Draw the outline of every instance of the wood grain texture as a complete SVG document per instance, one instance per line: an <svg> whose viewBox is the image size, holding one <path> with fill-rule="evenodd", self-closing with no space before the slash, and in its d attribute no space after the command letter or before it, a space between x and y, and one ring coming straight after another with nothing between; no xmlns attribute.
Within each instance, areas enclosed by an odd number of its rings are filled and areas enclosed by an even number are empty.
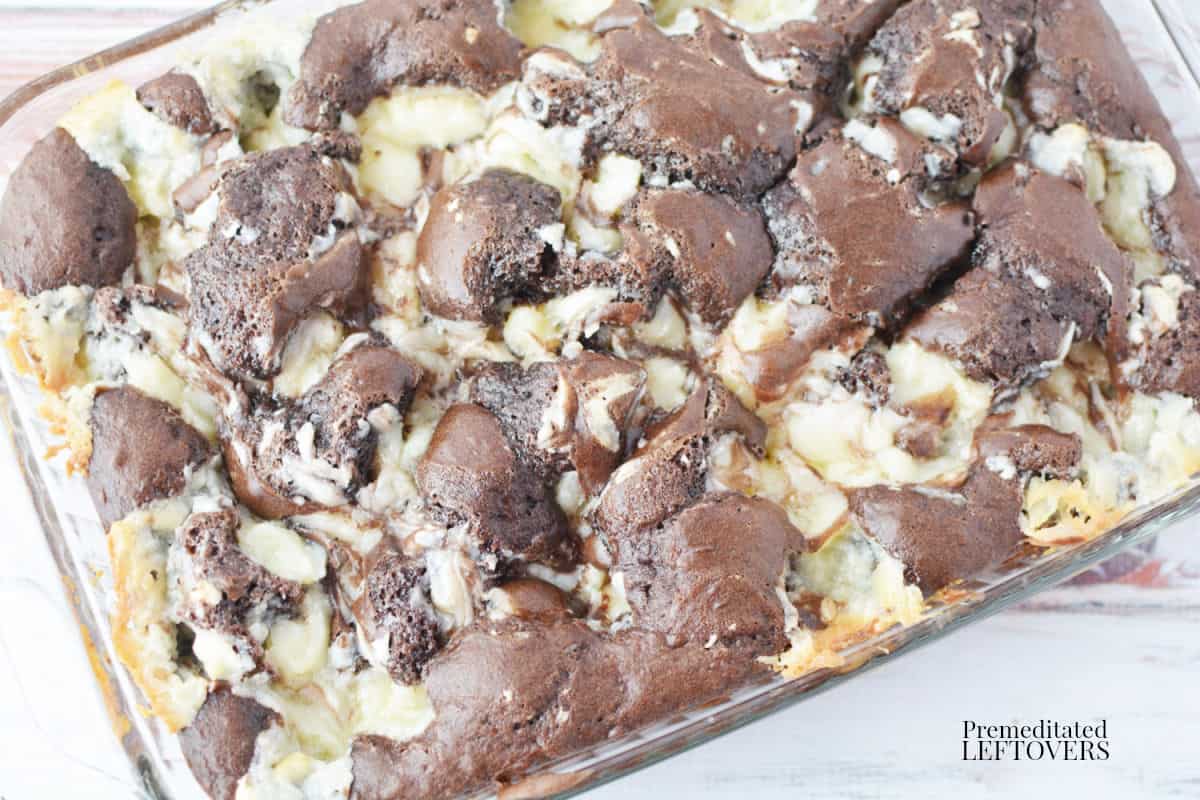
<svg viewBox="0 0 1200 800"><path fill-rule="evenodd" d="M995 797L1063 795L1097 798L1187 798L1200 796L1200 769L1194 747L1200 733L1200 693L1194 689L1200 663L1200 525L1191 521L1160 538L1153 551L1130 556L1081 582L1048 591L1027 603L779 715L594 793L600 799L662 798L814 797L853 800L881 797ZM96 692L73 617L12 460L9 442L0 436L0 503L7 542L0 568L0 704L0 796L8 800L66 797L90 800L123 800L137 795ZM41 74L204 7L188 0L101 3L75 0L0 1L0 96ZM1031 721L1044 717L1108 720L1114 758L1104 764L965 764L958 759L961 722L965 717L995 722Z"/></svg>
<svg viewBox="0 0 1200 800"><path fill-rule="evenodd" d="M0 96L7 95L25 83L60 66L68 64L201 9L205 5L168 0L162 3L128 7L124 4L113 4L111 8L79 8L77 4L62 3L59 9L12 8L10 4L0 4Z"/></svg>
<svg viewBox="0 0 1200 800"><path fill-rule="evenodd" d="M1035 798L1052 797L1127 800L1198 797L1200 790L1195 751L1200 695L1193 686L1200 663L1200 609L1181 615L1176 609L1145 612L1136 619L1113 620L1103 605L1081 612L1008 613L984 622L725 739L658 765L628 781L596 792L596 798L649 800L662 796L698 798L803 797L866 800L870 798ZM973 763L960 760L963 719L992 723L1033 722L1042 718L1091 722L1106 718L1113 758L1104 763Z"/></svg>

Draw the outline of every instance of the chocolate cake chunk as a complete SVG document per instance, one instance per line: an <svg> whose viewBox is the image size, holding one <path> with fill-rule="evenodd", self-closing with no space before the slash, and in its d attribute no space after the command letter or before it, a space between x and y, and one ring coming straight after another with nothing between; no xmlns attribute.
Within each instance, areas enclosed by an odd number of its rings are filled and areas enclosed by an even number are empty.
<svg viewBox="0 0 1200 800"><path fill-rule="evenodd" d="M646 445L638 452L643 452L657 441L696 436L714 437L730 433L739 435L750 450L761 456L764 449L767 430L765 423L743 405L738 398L716 379L710 378L700 382L684 404L674 411L650 424L645 431Z"/></svg>
<svg viewBox="0 0 1200 800"><path fill-rule="evenodd" d="M534 466L546 481L553 481L572 468L577 471L585 492L597 494L621 460L626 445L625 434L646 380L644 370L634 362L585 350L576 358L536 364L526 369L511 363L491 363L472 378L469 399L493 412L500 421L510 442L528 463Z"/></svg>
<svg viewBox="0 0 1200 800"><path fill-rule="evenodd" d="M906 334L926 346L941 350L961 361L972 377L1015 387L1041 375L1063 357L1072 340L1105 339L1110 319L1123 324L1130 280L1128 262L1104 232L1098 212L1080 189L1066 180L1039 172L1020 162L1012 162L988 174L976 192L975 207L984 227L973 257L974 269L959 280L946 298L915 319Z"/></svg>
<svg viewBox="0 0 1200 800"><path fill-rule="evenodd" d="M774 30L750 34L746 40L758 63L780 71L788 86L810 98L815 113L830 113L848 82L848 43L845 36L832 28L826 28L816 23L799 21L787 23ZM751 68L760 79L764 77L762 67Z"/></svg>
<svg viewBox="0 0 1200 800"><path fill-rule="evenodd" d="M205 136L217 132L217 127L202 89L194 77L178 71L171 71L140 86L135 94L142 105L168 123L194 135Z"/></svg>
<svg viewBox="0 0 1200 800"><path fill-rule="evenodd" d="M565 448L571 465L577 470L582 487L589 495L598 493L632 445L629 436L632 420L646 383L646 373L638 364L615 357L591 352L583 352L577 357L558 362L562 382L571 394L561 400L574 410L565 420L552 419L545 442L552 448Z"/></svg>
<svg viewBox="0 0 1200 800"><path fill-rule="evenodd" d="M107 528L133 511L154 501L177 495L185 489L190 472L211 458L212 449L206 439L183 419L174 408L129 386L99 391L92 406L90 418L92 446L88 467L87 484L103 525Z"/></svg>
<svg viewBox="0 0 1200 800"><path fill-rule="evenodd" d="M0 205L0 285L28 296L69 285L105 286L119 283L135 257L137 210L119 179L110 171L94 163L67 131L57 127L32 147L10 178Z"/></svg>
<svg viewBox="0 0 1200 800"><path fill-rule="evenodd" d="M477 557L486 572L502 572L508 562L523 561L544 564L556 569L569 569L578 558L578 543L556 501L534 466L527 463L507 440L500 420L485 408L471 403L452 406L439 422L428 448L417 465L416 482L432 514L448 526L462 525L478 551Z"/></svg>
<svg viewBox="0 0 1200 800"><path fill-rule="evenodd" d="M635 248L635 257L651 262L641 270L665 275L686 306L708 324L721 325L727 322L742 301L752 293L771 268L774 252L761 214L757 209L742 207L725 197L692 190L649 190L637 200L633 217L637 229L629 234L642 238Z"/></svg>
<svg viewBox="0 0 1200 800"><path fill-rule="evenodd" d="M339 159L353 163L357 163L361 160L362 152L362 141L358 135L341 129L318 132L308 141L318 154L334 159Z"/></svg>
<svg viewBox="0 0 1200 800"><path fill-rule="evenodd" d="M394 681L405 684L419 683L426 665L442 646L442 638L436 613L431 603L429 581L424 564L401 554L386 546L381 546L368 559L364 589L355 604L355 613L367 641L375 641L386 636L387 668Z"/></svg>
<svg viewBox="0 0 1200 800"><path fill-rule="evenodd" d="M304 594L304 589L299 583L276 576L244 553L238 545L239 515L233 508L217 511L191 514L176 533L176 544L187 564L177 576L181 582L180 597L186 598L178 613L183 620L203 628L222 631L242 640L257 654L260 648L250 637L248 628L252 620L260 621L276 616L295 616ZM214 603L194 599L190 590L198 581L204 581L218 592L221 598Z"/></svg>
<svg viewBox="0 0 1200 800"><path fill-rule="evenodd" d="M766 435L765 424L746 408L722 384L707 380L695 390L683 406L645 431L646 444L616 471L601 495L594 517L595 525L610 539L632 536L639 532L659 525L703 496L707 485L707 451L714 438L725 433L739 434L750 449L761 453Z"/></svg>
<svg viewBox="0 0 1200 800"><path fill-rule="evenodd" d="M1176 325L1161 335L1150 338L1136 353L1137 365L1131 382L1142 391L1150 393L1174 392L1200 400L1200 348L1196 348L1196 342L1200 341L1200 292L1190 291L1184 293L1179 299Z"/></svg>
<svg viewBox="0 0 1200 800"><path fill-rule="evenodd" d="M906 566L907 577L929 595L957 580L972 577L1012 556L1023 539L1020 522L1024 493L1024 478L1033 473L1044 473L1056 478L1070 476L1082 450L1079 437L1059 433L1043 426L1026 426L1014 429L989 431L977 442L979 454L960 489L950 492L914 487L874 486L849 492L850 512L863 530Z"/></svg>
<svg viewBox="0 0 1200 800"><path fill-rule="evenodd" d="M767 426L762 420L744 406L738 398L715 378L707 381L707 404L705 410L704 425L708 435L714 437L726 434L737 434L751 452L760 457L765 453ZM648 435L653 436L668 430L673 435L693 427L689 410L685 409L669 417L667 423L647 429ZM699 409L697 403L690 409Z"/></svg>
<svg viewBox="0 0 1200 800"><path fill-rule="evenodd" d="M372 412L388 406L402 417L407 411L423 372L414 362L386 346L365 343L334 360L325 376L293 403L257 398L249 415L224 418L221 432L226 462L235 495L252 510L265 518L279 518L345 504L374 477L378 426Z"/></svg>
<svg viewBox="0 0 1200 800"><path fill-rule="evenodd" d="M789 22L773 29L751 32L744 31L708 9L698 8L694 10L698 23L697 28L686 40L688 47L713 62L757 80L796 91L810 107L809 115L819 117L832 113L849 77L846 40L835 29L804 21Z"/></svg>
<svg viewBox="0 0 1200 800"><path fill-rule="evenodd" d="M269 378L278 371L281 353L293 329L307 315L321 308L339 315L361 299L365 280L364 252L354 227L358 211L350 178L341 165L320 154L313 145L300 145L249 155L232 166L221 178L219 210L206 245L185 259L190 301L189 321L216 365L231 376L240 379Z"/></svg>
<svg viewBox="0 0 1200 800"><path fill-rule="evenodd" d="M971 577L1012 555L1023 538L1019 525L1022 488L1018 482L1004 479L983 465L976 465L959 492L941 493L916 487L875 486L854 490L849 495L851 513L863 530L906 566L906 577L928 595L957 580Z"/></svg>
<svg viewBox="0 0 1200 800"><path fill-rule="evenodd" d="M970 207L959 201L931 205L923 192L929 161L946 155L919 141L894 121L881 120L872 127L856 120L827 136L820 145L802 154L787 181L768 194L764 205L777 252L772 280L778 287L800 284L812 287L817 296L836 316L887 327L942 275L967 257L975 232Z"/></svg>
<svg viewBox="0 0 1200 800"><path fill-rule="evenodd" d="M1035 34L1029 68L1022 89L1026 110L1040 127L1051 129L1068 122L1080 122L1103 134L1124 139L1134 139L1150 133L1143 128L1146 121L1162 117L1153 95L1122 42L1120 34L1097 0L1074 0L1070 3L1040 3L1033 18Z"/></svg>
<svg viewBox="0 0 1200 800"><path fill-rule="evenodd" d="M396 86L454 85L487 94L518 76L522 44L500 25L501 12L492 0L368 0L332 11L320 18L301 60L299 79L290 91L284 117L289 124L311 129L336 129L342 113L358 116L374 98L386 95Z"/></svg>
<svg viewBox="0 0 1200 800"><path fill-rule="evenodd" d="M918 315L905 334L928 348L946 353L960 361L969 375L975 379L993 382L1005 387L1018 387L1040 377L1063 357L1075 336L1070 324L1047 313L1037 296L1019 282L984 269L974 269L959 279L946 299Z"/></svg>
<svg viewBox="0 0 1200 800"><path fill-rule="evenodd" d="M887 20L893 16L905 0L819 0L814 11L816 24L829 27L844 38L852 54L864 46Z"/></svg>
<svg viewBox="0 0 1200 800"><path fill-rule="evenodd" d="M89 327L89 333L103 331L119 331L128 335L146 338L147 332L138 320L138 309L152 309L174 313L185 311L187 304L186 298L161 285L151 286L140 284L118 287L103 287L94 292L89 310L92 323Z"/></svg>
<svg viewBox="0 0 1200 800"><path fill-rule="evenodd" d="M862 350L854 356L849 366L839 377L839 382L850 393L861 393L873 407L881 407L886 405L890 396L891 382L890 370L883 355L873 350Z"/></svg>
<svg viewBox="0 0 1200 800"><path fill-rule="evenodd" d="M665 35L646 14L636 12L608 15L603 20L600 57L586 69L568 64L545 70L543 61L528 60L522 82L526 97L525 107L545 123L587 123L590 140L589 152L612 150L639 159L648 174L672 182L689 181L706 191L722 192L741 198L762 193L782 177L795 154L795 137L806 129L811 119L811 108L802 95L716 64L692 41Z"/></svg>
<svg viewBox="0 0 1200 800"><path fill-rule="evenodd" d="M281 519L299 514L316 513L322 505L305 495L288 493L290 483L295 480L285 475L272 476L272 467L278 469L282 464L274 464L257 453L257 446L262 438L263 429L270 423L277 432L287 424L287 410L276 408L268 412L265 408L244 419L224 420L220 432L222 450L232 491L239 501L254 513L266 519ZM330 491L323 495L335 505L340 505L344 497L343 493ZM328 484L322 483L322 488L328 488Z"/></svg>
<svg viewBox="0 0 1200 800"><path fill-rule="evenodd" d="M552 288L559 295L590 287L605 287L616 291L613 307L621 308L634 321L648 317L666 292L671 278L668 271L671 265L665 256L666 250L652 237L643 235L631 220L622 224L623 250L614 257L592 251L565 255L559 258Z"/></svg>
<svg viewBox="0 0 1200 800"><path fill-rule="evenodd" d="M1074 0L1070 3L1040 3L1035 18L1036 43L1023 87L1024 106L1032 121L1042 128L1052 129L1064 123L1079 122L1098 134L1125 140L1151 140L1163 146L1179 168L1188 162L1143 73L1122 41L1121 35L1099 0ZM1169 257L1174 268L1193 276L1200 274L1200 232L1191 221L1200 218L1200 186L1191 170L1179 169L1175 190L1164 200L1159 200L1151 211L1156 243Z"/></svg>
<svg viewBox="0 0 1200 800"><path fill-rule="evenodd" d="M281 724L280 715L249 698L235 695L226 684L217 684L211 691L191 723L178 734L183 755L197 781L213 800L234 800L238 782L248 771L252 762L258 735L272 725Z"/></svg>
<svg viewBox="0 0 1200 800"><path fill-rule="evenodd" d="M676 181L690 180L702 189L744 196L764 192L782 176L794 156L798 123L808 125L807 115L798 116L788 92L772 92L759 81L724 69L660 32L649 19L643 18L628 28L611 30L602 37L602 52L593 69L597 78L611 87L611 98L621 105L605 137L612 148L642 160L648 172Z"/></svg>
<svg viewBox="0 0 1200 800"><path fill-rule="evenodd" d="M744 647L756 655L776 654L787 647L783 605L777 591L791 553L805 549L802 533L792 526L783 510L770 501L731 493L711 494L658 527L611 539L615 549L613 569L621 573L636 627L663 633L671 644L690 642L711 647L713 643Z"/></svg>
<svg viewBox="0 0 1200 800"><path fill-rule="evenodd" d="M508 622L463 632L430 667L425 686L438 716L420 736L402 743L374 735L356 738L351 753L354 777L350 796L356 800L397 800L414 797L453 797L475 789L494 788L493 780L518 776L534 766L700 703L745 682L762 669L752 659L717 648L689 647L669 648L660 636L632 630L610 637L593 631L580 621L538 625Z"/></svg>
<svg viewBox="0 0 1200 800"><path fill-rule="evenodd" d="M664 435L650 440L634 457L619 468L602 494L595 515L595 526L610 540L661 524L680 510L697 501L706 491L707 465L707 443L701 431L679 436Z"/></svg>
<svg viewBox="0 0 1200 800"><path fill-rule="evenodd" d="M975 192L974 207L984 228L977 257L987 268L1023 274L1037 288L1049 294L1048 307L1060 310L1054 316L1069 318L1077 324L1081 340L1101 336L1113 303L1127 294L1130 281L1128 263L1106 234L1098 213L1080 189L1069 182L1013 162L988 174Z"/></svg>
<svg viewBox="0 0 1200 800"><path fill-rule="evenodd" d="M468 400L485 408L497 417L508 440L549 480L568 468L565 453L542 445L542 431L547 415L557 402L564 424L575 409L568 402L570 395L569 388L562 385L560 372L555 362L541 362L526 367L514 362L487 362L469 379Z"/></svg>
<svg viewBox="0 0 1200 800"><path fill-rule="evenodd" d="M920 114L937 139L953 144L966 164L983 167L1010 120L1003 109L1006 83L1032 36L1034 0L917 0L903 6L879 29L868 50L883 62L872 96L874 107L889 115Z"/></svg>
<svg viewBox="0 0 1200 800"><path fill-rule="evenodd" d="M334 361L326 375L302 396L300 403L300 415L314 424L316 431L314 447L324 460L347 467L353 487L369 482L374 472L373 465L377 435L370 419L372 412L384 406L391 406L401 416L407 413L422 376L422 370L416 363L387 346L368 344L354 348Z"/></svg>
<svg viewBox="0 0 1200 800"><path fill-rule="evenodd" d="M448 186L436 193L418 240L419 287L423 304L430 312L444 317L496 323L503 317L501 302L510 298L538 298L554 265L554 255L546 231L561 220L559 191L520 173L502 169L491 169L469 182Z"/></svg>
<svg viewBox="0 0 1200 800"><path fill-rule="evenodd" d="M1009 458L1016 470L1022 473L1035 473L1058 479L1071 479L1075 476L1082 454L1082 442L1078 435L1061 433L1047 426L1031 424L1021 426L984 431L977 436L975 444L979 458L985 461L997 457Z"/></svg>

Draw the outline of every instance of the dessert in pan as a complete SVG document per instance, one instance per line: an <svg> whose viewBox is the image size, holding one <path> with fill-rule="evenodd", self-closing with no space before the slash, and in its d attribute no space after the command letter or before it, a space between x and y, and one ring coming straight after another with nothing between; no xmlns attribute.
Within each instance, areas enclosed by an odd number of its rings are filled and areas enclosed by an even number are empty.
<svg viewBox="0 0 1200 800"><path fill-rule="evenodd" d="M1166 121L1095 0L666 0L652 4L621 0L366 0L281 24L247 26L144 86L113 85L77 106L24 157L0 205L0 266L13 360L39 382L68 466L85 477L106 532L114 579L113 644L154 714L174 732L200 786L215 799L447 797L513 782L548 760L590 747L763 678L838 665L840 649L907 622L1024 553L1092 538L1181 485L1200 467L1200 293L1196 292L1200 196Z"/></svg>

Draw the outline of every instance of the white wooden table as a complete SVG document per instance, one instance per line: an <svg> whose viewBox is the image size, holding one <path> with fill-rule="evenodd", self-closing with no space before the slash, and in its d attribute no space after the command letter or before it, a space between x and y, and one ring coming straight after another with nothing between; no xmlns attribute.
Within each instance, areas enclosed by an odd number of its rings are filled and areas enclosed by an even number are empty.
<svg viewBox="0 0 1200 800"><path fill-rule="evenodd" d="M749 796L860 799L879 797L1038 797L1050 795L1116 798L1200 798L1200 523L1161 536L1154 555L1118 583L1058 589L779 715L593 793L598 798L704 797L737 798ZM13 460L10 441L0 436L0 533L5 538L0 566L0 800L121 799L134 796L86 659L80 636ZM0 96L43 72L200 8L188 0L0 0ZM961 726L965 718L994 722L1107 719L1112 757L1108 762L969 763L961 761Z"/></svg>

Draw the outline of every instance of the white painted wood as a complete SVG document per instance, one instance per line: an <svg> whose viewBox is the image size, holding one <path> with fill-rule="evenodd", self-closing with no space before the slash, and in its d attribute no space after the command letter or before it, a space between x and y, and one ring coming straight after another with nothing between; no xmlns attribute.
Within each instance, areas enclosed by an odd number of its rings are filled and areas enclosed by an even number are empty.
<svg viewBox="0 0 1200 800"><path fill-rule="evenodd" d="M1200 608L1152 612L1114 621L1102 607L1085 613L1009 613L985 622L729 737L649 769L628 781L598 790L594 797L627 800L668 796L703 798L796 797L860 799L887 797L990 798L1062 796L1120 800L1197 797L1200 787L1195 748L1200 727L1200 693L1194 688L1200 661ZM964 763L959 759L963 717L1001 723L1048 718L1091 721L1106 718L1113 757L1105 763Z"/></svg>
<svg viewBox="0 0 1200 800"><path fill-rule="evenodd" d="M51 13L63 11L87 11L97 16L132 10L145 10L178 16L213 4L191 0L0 0L0 11L10 10L27 11L38 13Z"/></svg>
<svg viewBox="0 0 1200 800"><path fill-rule="evenodd" d="M0 424L0 513L4 557L0 559L0 797L10 800L68 797L105 799L130 798L134 790L128 778L124 754L114 737L82 641L80 627L74 617L15 460L9 432Z"/></svg>
<svg viewBox="0 0 1200 800"><path fill-rule="evenodd" d="M181 14L172 11L142 11L99 13L93 10L64 10L49 13L7 9L0 4L0 96L5 96L23 84L62 65L70 63L174 20Z"/></svg>

